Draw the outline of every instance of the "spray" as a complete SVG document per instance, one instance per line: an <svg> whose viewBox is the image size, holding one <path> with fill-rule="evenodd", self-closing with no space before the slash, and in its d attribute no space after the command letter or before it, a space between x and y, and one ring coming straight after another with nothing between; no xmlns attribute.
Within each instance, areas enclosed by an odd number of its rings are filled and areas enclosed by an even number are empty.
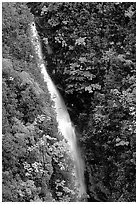
<svg viewBox="0 0 138 204"><path fill-rule="evenodd" d="M56 88L49 75L46 69L43 59L41 50L41 46L39 41L39 37L36 28L34 21L30 26L31 37L31 41L37 58L37 65L40 69L42 76L43 74L44 80L47 84L48 89L51 95L51 98L54 102L54 104L57 116L58 128L61 133L62 133L63 137L67 140L69 145L70 151L72 155L75 166L76 171L76 175L79 185L79 197L81 197L86 192L85 188L84 177L84 164L77 146L76 136L74 126L73 126L69 115L66 107L62 98L60 94Z"/></svg>

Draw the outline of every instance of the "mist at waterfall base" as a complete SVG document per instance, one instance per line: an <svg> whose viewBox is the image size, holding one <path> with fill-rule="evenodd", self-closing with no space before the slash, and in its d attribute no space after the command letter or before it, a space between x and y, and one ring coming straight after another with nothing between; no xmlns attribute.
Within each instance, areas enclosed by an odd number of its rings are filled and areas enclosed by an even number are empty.
<svg viewBox="0 0 138 204"><path fill-rule="evenodd" d="M56 110L56 114L58 125L59 132L61 132L63 136L67 141L68 142L71 154L72 155L75 166L75 170L77 181L79 184L79 197L80 197L87 192L86 191L84 179L84 163L81 157L77 143L76 135L75 133L75 129L72 123L68 112L63 100L51 79L46 69L43 59L41 50L41 46L39 41L39 37L36 28L34 21L30 26L31 36L31 40L36 57L37 65L43 77L45 82L47 83L47 87L50 93L51 97L51 98L54 102L55 110Z"/></svg>

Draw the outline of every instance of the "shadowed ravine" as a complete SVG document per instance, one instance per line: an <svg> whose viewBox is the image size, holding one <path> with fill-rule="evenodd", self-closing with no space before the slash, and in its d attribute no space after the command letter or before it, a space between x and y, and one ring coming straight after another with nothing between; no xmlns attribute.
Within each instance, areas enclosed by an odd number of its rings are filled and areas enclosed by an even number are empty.
<svg viewBox="0 0 138 204"><path fill-rule="evenodd" d="M44 80L47 84L48 89L51 95L51 98L54 102L56 113L58 125L59 132L60 131L64 137L68 142L71 154L71 157L72 155L75 166L75 168L77 183L79 183L79 197L81 197L86 192L85 188L84 177L84 163L81 157L80 153L78 149L76 138L75 130L70 119L68 112L63 100L47 72L43 59L41 50L41 46L39 41L39 37L36 30L35 23L32 23L30 26L30 32L31 40L36 57L37 65L40 69L41 73L43 76Z"/></svg>

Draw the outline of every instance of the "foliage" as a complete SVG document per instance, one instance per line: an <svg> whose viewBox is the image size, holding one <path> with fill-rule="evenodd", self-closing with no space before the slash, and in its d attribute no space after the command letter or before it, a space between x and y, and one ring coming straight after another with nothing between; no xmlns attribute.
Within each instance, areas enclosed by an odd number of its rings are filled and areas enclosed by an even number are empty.
<svg viewBox="0 0 138 204"><path fill-rule="evenodd" d="M27 4L34 16L42 43L43 55L48 64L48 70L61 92L69 108L71 116L81 132L80 142L83 146L85 156L86 170L86 180L90 201L116 201L120 202L135 201L135 121L135 68L136 58L135 54L136 16L136 4L133 2L98 2L94 3L70 2L51 3L47 2L41 3L29 3ZM49 45L54 52L49 55L45 39L48 39Z"/></svg>
<svg viewBox="0 0 138 204"><path fill-rule="evenodd" d="M20 202L39 201L51 201L62 200L60 201L68 200L68 201L76 199L74 192L74 185L72 180L72 173L73 165L67 145L63 140L61 135L59 135L54 111L51 107L50 100L46 102L48 92L43 92L39 85L39 95L36 88L34 89L37 83L31 84L32 78L28 76L28 80L26 83L26 78L22 78L22 72L19 72L12 69L10 70L5 66L3 73L3 141L3 194L3 201L16 201ZM47 90L45 86L45 91Z"/></svg>
<svg viewBox="0 0 138 204"><path fill-rule="evenodd" d="M93 3L87 2L83 3L79 2L57 2L51 3L47 2L27 3L9 3L3 2L3 58L3 82L2 86L3 90L3 130L3 201L14 202L19 201L23 202L32 201L40 202L45 201L76 201L77 194L74 184L72 173L73 165L70 159L66 144L62 139L62 135L58 134L57 124L55 115L47 88L37 68L27 33L28 24L34 19L41 39L43 55L46 62L48 71L60 90L64 98L74 122L77 125L80 132L79 141L83 149L86 166L85 178L89 197L88 201L98 201L131 202L136 200L135 183L135 159L136 155L135 148L135 122L136 118L135 85L136 78L135 73L135 68L136 58L135 54L136 4L133 2L99 2ZM34 16L31 15L30 10Z"/></svg>
<svg viewBox="0 0 138 204"><path fill-rule="evenodd" d="M4 202L38 202L69 201L73 201L77 199L77 189L74 185L74 177L72 171L74 168L66 142L63 141L63 137L58 130L55 111L53 107L47 87L43 80L35 63L35 59L31 50L30 42L27 33L28 24L32 22L32 16L27 8L25 3L3 3L3 59L2 64L3 68L2 73L2 106L3 110L2 119L3 124L2 137L2 163L3 173L2 198Z"/></svg>
<svg viewBox="0 0 138 204"><path fill-rule="evenodd" d="M27 37L27 31L28 25L33 19L33 17L29 11L25 3L16 2L18 3L12 2L3 2L2 7L2 20L3 18L2 25L2 32L3 52L3 57L8 58L11 56L14 58L21 60L31 61L31 55L30 57L31 49L29 37Z"/></svg>

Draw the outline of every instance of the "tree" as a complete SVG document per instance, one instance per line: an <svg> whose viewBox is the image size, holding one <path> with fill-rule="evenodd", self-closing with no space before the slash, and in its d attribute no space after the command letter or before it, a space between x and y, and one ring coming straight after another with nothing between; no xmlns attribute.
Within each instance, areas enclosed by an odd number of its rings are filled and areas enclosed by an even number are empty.
<svg viewBox="0 0 138 204"><path fill-rule="evenodd" d="M2 150L3 184L3 196L2 198L4 202L35 202L72 201L77 200L77 188L74 184L74 176L72 171L74 168L73 161L71 160L70 153L68 149L67 143L63 141L63 136L59 133L56 118L56 114L47 87L46 83L44 83L43 76L41 76L35 62L35 58L31 49L29 38L27 34L28 24L32 22L32 16L24 3L3 3L3 76L3 105L3 127Z"/></svg>
<svg viewBox="0 0 138 204"><path fill-rule="evenodd" d="M63 96L69 109L73 120L80 130L81 134L80 141L83 146L85 154L88 193L90 197L90 201L105 201L109 200L116 201L135 201L135 108L135 65L136 61L135 52L136 12L136 5L134 2L110 3L106 2L87 3L73 2L49 3L45 2L43 3L28 3L28 6L35 17L35 21L41 38L44 58L48 63L48 71L57 85ZM49 45L53 51L52 55L48 55L45 40L48 39Z"/></svg>
<svg viewBox="0 0 138 204"><path fill-rule="evenodd" d="M33 20L33 17L29 11L25 3L18 3L4 2L2 5L2 19L3 17L2 26L2 31L3 51L3 57L8 58L11 56L16 59L30 61L31 59L30 52L31 54L31 48L30 44L31 44L28 36L27 33L28 24Z"/></svg>

